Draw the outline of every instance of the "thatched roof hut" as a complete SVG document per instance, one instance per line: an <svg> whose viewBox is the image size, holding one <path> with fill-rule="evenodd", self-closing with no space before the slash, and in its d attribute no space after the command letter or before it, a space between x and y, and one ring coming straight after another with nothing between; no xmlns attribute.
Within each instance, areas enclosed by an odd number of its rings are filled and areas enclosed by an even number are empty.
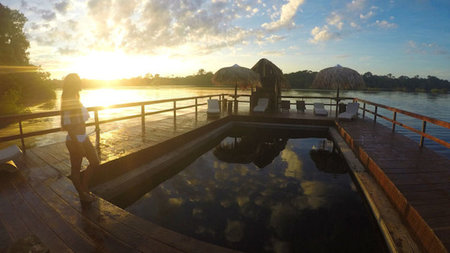
<svg viewBox="0 0 450 253"><path fill-rule="evenodd" d="M256 88L256 99L260 97L268 97L270 102L269 103L269 108L273 110L278 109L279 99L281 95L281 88L287 88L287 81L281 69L277 67L274 63L264 58L262 58L251 68L254 72L258 73L260 77L262 86L261 89Z"/></svg>

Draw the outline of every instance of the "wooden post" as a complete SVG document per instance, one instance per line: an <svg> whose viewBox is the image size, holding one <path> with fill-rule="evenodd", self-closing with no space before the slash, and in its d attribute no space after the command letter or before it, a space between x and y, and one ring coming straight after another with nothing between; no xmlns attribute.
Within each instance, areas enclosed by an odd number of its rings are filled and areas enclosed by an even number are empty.
<svg viewBox="0 0 450 253"><path fill-rule="evenodd" d="M20 133L21 143L23 152L25 152L26 149L24 141L23 133L22 120L20 120L19 123L19 127Z"/></svg>
<svg viewBox="0 0 450 253"><path fill-rule="evenodd" d="M143 137L145 134L145 105L141 105L141 119L142 133Z"/></svg>
<svg viewBox="0 0 450 253"><path fill-rule="evenodd" d="M99 119L98 110L95 110L94 113L95 124L96 140L96 147L99 148L100 146L100 134Z"/></svg>
<svg viewBox="0 0 450 253"><path fill-rule="evenodd" d="M197 121L198 115L198 98L195 98L195 118Z"/></svg>
<svg viewBox="0 0 450 253"><path fill-rule="evenodd" d="M374 120L374 123L376 123L377 116L378 106L375 106Z"/></svg>
<svg viewBox="0 0 450 253"><path fill-rule="evenodd" d="M392 132L395 132L396 122L395 124L397 113L398 112L394 112L393 116L393 120L394 122L392 124Z"/></svg>
<svg viewBox="0 0 450 253"><path fill-rule="evenodd" d="M426 129L426 121L423 121L422 128L422 133L425 133ZM424 136L421 135L420 142L420 147L423 147L424 143Z"/></svg>
<svg viewBox="0 0 450 253"><path fill-rule="evenodd" d="M174 123L174 127L176 130L176 100L174 100L173 103L173 109Z"/></svg>
<svg viewBox="0 0 450 253"><path fill-rule="evenodd" d="M366 103L364 103L363 106L363 113L362 116L364 120L365 117L366 107Z"/></svg>

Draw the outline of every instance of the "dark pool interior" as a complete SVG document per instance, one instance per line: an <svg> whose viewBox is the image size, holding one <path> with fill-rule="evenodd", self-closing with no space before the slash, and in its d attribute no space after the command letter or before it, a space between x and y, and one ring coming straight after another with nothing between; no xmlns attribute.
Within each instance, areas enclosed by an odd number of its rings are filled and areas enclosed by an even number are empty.
<svg viewBox="0 0 450 253"><path fill-rule="evenodd" d="M274 133L270 135L256 130L226 137L210 150L202 155L180 172L144 195L137 201L125 208L131 213L170 229L189 236L225 247L247 252L387 252L383 239L369 210L348 173L348 168L345 162L334 148L332 142L325 137L310 137L294 138Z"/></svg>

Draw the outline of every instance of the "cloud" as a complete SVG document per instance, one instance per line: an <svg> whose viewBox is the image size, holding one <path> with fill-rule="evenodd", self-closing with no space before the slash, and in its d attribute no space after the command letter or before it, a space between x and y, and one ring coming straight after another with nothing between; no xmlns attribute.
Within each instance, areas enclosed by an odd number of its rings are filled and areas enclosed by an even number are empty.
<svg viewBox="0 0 450 253"><path fill-rule="evenodd" d="M267 51L263 51L259 54L262 56L281 56L286 54L284 50L265 50Z"/></svg>
<svg viewBox="0 0 450 253"><path fill-rule="evenodd" d="M69 6L69 1L65 0L62 1L58 3L54 4L55 9L59 12L63 14L66 14L67 10Z"/></svg>
<svg viewBox="0 0 450 253"><path fill-rule="evenodd" d="M342 16L335 12L332 12L330 16L327 19L327 23L330 25L332 25L339 29L337 30L342 30L343 24L344 24L342 20L343 19Z"/></svg>
<svg viewBox="0 0 450 253"><path fill-rule="evenodd" d="M311 35L313 36L309 41L310 43L317 44L317 43L326 41L334 39L338 39L340 38L340 34L335 32L330 31L329 27L326 25L322 27L315 26L311 31Z"/></svg>
<svg viewBox="0 0 450 253"><path fill-rule="evenodd" d="M67 47L62 47L58 48L58 53L62 55L73 55L79 52L79 50Z"/></svg>
<svg viewBox="0 0 450 253"><path fill-rule="evenodd" d="M284 40L288 37L287 36L271 35L270 36L266 38L266 40L272 43L273 43Z"/></svg>
<svg viewBox="0 0 450 253"><path fill-rule="evenodd" d="M44 20L49 21L53 20L57 17L56 16L55 12L47 10L42 10L41 12L41 16Z"/></svg>
<svg viewBox="0 0 450 253"><path fill-rule="evenodd" d="M374 14L374 12L372 11L367 12L364 16L364 14L360 14L360 19L366 20L373 16Z"/></svg>
<svg viewBox="0 0 450 253"><path fill-rule="evenodd" d="M363 9L365 6L366 1L364 0L354 0L352 1L346 5L347 9L351 11L357 11Z"/></svg>
<svg viewBox="0 0 450 253"><path fill-rule="evenodd" d="M388 21L384 20L376 20L376 21L373 25L383 29L390 29L397 28L397 24L393 23L389 23Z"/></svg>
<svg viewBox="0 0 450 253"><path fill-rule="evenodd" d="M298 7L304 3L304 0L290 0L288 3L282 6L281 11L279 19L270 23L266 23L262 24L262 27L268 30L276 30L281 28L292 27L296 24L292 21L297 11Z"/></svg>
<svg viewBox="0 0 450 253"><path fill-rule="evenodd" d="M414 41L411 40L407 42L407 50L406 48L407 53L411 54L430 55L448 55L449 53L450 52L446 49L435 43L418 43Z"/></svg>

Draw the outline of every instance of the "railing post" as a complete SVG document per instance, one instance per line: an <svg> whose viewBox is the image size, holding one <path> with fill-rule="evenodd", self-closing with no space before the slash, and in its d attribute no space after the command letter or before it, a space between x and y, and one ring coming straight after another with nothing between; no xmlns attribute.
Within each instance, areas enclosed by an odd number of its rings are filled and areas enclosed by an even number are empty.
<svg viewBox="0 0 450 253"><path fill-rule="evenodd" d="M426 129L426 122L424 119L422 126L422 133L425 133ZM420 142L420 147L423 147L424 143L424 137L425 136L421 135Z"/></svg>
<svg viewBox="0 0 450 253"><path fill-rule="evenodd" d="M23 133L22 120L19 120L19 126L20 134L22 149L24 153L26 149L24 141Z"/></svg>
<svg viewBox="0 0 450 253"><path fill-rule="evenodd" d="M173 110L174 122L174 126L176 129L176 100L174 100L173 103Z"/></svg>
<svg viewBox="0 0 450 253"><path fill-rule="evenodd" d="M330 114L332 110L332 98L330 98Z"/></svg>
<svg viewBox="0 0 450 253"><path fill-rule="evenodd" d="M398 112L394 112L393 116L392 131L393 132L395 132L396 122L395 124L397 113Z"/></svg>
<svg viewBox="0 0 450 253"><path fill-rule="evenodd" d="M100 146L100 134L99 119L98 112L97 108L94 112L95 125L96 139L96 147L99 148Z"/></svg>
<svg viewBox="0 0 450 253"><path fill-rule="evenodd" d="M362 117L364 120L365 116L366 108L366 104L364 101L363 106L363 112Z"/></svg>
<svg viewBox="0 0 450 253"><path fill-rule="evenodd" d="M141 121L142 131L142 135L145 135L145 105L141 105Z"/></svg>
<svg viewBox="0 0 450 253"><path fill-rule="evenodd" d="M375 106L374 119L374 123L376 123L377 116L378 106Z"/></svg>
<svg viewBox="0 0 450 253"><path fill-rule="evenodd" d="M198 113L198 98L195 98L195 118L197 121Z"/></svg>

